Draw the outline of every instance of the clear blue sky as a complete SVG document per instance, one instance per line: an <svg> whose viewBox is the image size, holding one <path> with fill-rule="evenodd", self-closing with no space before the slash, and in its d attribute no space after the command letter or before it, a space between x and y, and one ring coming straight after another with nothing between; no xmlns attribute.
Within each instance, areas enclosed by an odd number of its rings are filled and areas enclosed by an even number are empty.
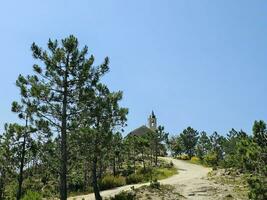
<svg viewBox="0 0 267 200"><path fill-rule="evenodd" d="M91 53L95 55L97 64L102 62L105 56L109 56L111 71L104 80L113 90L124 90L124 96L123 105L129 108L127 132L134 128L147 123L147 118L153 108L160 122L172 134L177 134L188 126L211 133L215 130L222 134L226 134L231 128L242 129L250 133L253 121L260 119L267 120L267 1L263 0L219 0L215 1L205 0L134 0L130 1L122 0L73 1L67 0L36 0L14 1L1 1L0 12L0 54L1 60L0 65L0 88L1 92L0 111L0 131L5 122L16 121L16 117L10 111L10 105L13 100L18 100L19 92L15 85L15 81L19 73L26 74L31 73L33 61L30 50L30 46L33 41L44 47L49 37L60 39L72 34L78 37L82 45L87 44Z"/></svg>

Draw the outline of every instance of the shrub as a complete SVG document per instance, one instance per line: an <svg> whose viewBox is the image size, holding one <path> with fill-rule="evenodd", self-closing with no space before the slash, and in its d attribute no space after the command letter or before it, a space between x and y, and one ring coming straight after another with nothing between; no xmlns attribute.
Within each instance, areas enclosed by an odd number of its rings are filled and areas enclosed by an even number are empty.
<svg viewBox="0 0 267 200"><path fill-rule="evenodd" d="M218 163L218 157L216 153L217 152L209 152L208 154L204 156L204 161L207 165L212 166L216 166Z"/></svg>
<svg viewBox="0 0 267 200"><path fill-rule="evenodd" d="M174 166L173 162L171 160L168 167L169 168L173 168Z"/></svg>
<svg viewBox="0 0 267 200"><path fill-rule="evenodd" d="M153 175L153 177L158 179L158 180L166 178L171 176L177 173L177 169L175 168L157 168L159 169L155 169Z"/></svg>
<svg viewBox="0 0 267 200"><path fill-rule="evenodd" d="M183 155L179 155L178 154L177 159L186 160L190 160L190 159L189 155L185 154L181 154Z"/></svg>
<svg viewBox="0 0 267 200"><path fill-rule="evenodd" d="M41 194L37 193L38 192L27 191L23 198L21 199L24 200L42 200L42 198Z"/></svg>
<svg viewBox="0 0 267 200"><path fill-rule="evenodd" d="M248 182L250 190L249 194L249 198L253 200L266 200L267 198L267 179L266 177L254 176L250 178L249 177Z"/></svg>
<svg viewBox="0 0 267 200"><path fill-rule="evenodd" d="M106 176L100 181L99 185L102 191L103 190L113 188L125 185L126 183L125 178L121 176L114 176L116 177L109 175Z"/></svg>
<svg viewBox="0 0 267 200"><path fill-rule="evenodd" d="M136 174L142 174L142 175L146 174L150 174L153 173L153 168L151 167L145 167L147 168L142 168L136 172L138 173Z"/></svg>
<svg viewBox="0 0 267 200"><path fill-rule="evenodd" d="M127 176L135 172L134 167L133 167L129 164L128 163L126 170L125 168L122 172L122 176Z"/></svg>
<svg viewBox="0 0 267 200"><path fill-rule="evenodd" d="M129 184L133 184L138 183L143 181L143 176L140 174L132 174L127 177L126 178L126 183Z"/></svg>
<svg viewBox="0 0 267 200"><path fill-rule="evenodd" d="M198 164L202 163L201 162L200 158L199 158L195 156L193 156L190 161L191 161L191 163Z"/></svg>
<svg viewBox="0 0 267 200"><path fill-rule="evenodd" d="M135 198L135 193L133 192L128 192L122 191L122 192L118 194L113 197L110 198L110 200L134 200Z"/></svg>
<svg viewBox="0 0 267 200"><path fill-rule="evenodd" d="M192 162L197 162L201 160L197 157L195 156L194 155L191 159Z"/></svg>
<svg viewBox="0 0 267 200"><path fill-rule="evenodd" d="M154 180L153 179L150 183L150 187L155 189L159 189L160 187L160 181L159 183L157 179Z"/></svg>
<svg viewBox="0 0 267 200"><path fill-rule="evenodd" d="M160 163L162 164L158 167L163 168L169 168L169 169L174 167L174 165L172 161L168 162L166 162Z"/></svg>

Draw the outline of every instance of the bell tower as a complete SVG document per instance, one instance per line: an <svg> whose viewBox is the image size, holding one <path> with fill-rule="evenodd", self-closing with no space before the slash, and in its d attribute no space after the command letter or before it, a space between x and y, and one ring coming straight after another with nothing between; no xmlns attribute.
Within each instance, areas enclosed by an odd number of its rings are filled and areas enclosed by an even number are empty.
<svg viewBox="0 0 267 200"><path fill-rule="evenodd" d="M153 111L152 110L152 114L149 116L148 121L148 127L151 129L155 131L157 128L157 119Z"/></svg>

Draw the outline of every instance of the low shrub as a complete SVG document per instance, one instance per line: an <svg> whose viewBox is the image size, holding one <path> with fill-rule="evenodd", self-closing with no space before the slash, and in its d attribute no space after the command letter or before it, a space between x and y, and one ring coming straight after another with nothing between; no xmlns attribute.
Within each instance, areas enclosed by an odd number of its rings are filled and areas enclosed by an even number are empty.
<svg viewBox="0 0 267 200"><path fill-rule="evenodd" d="M42 198L41 194L40 194L36 192L31 191L27 191L23 198L21 199L24 200L42 200Z"/></svg>
<svg viewBox="0 0 267 200"><path fill-rule="evenodd" d="M193 156L190 160L191 163L196 164L202 164L202 161L200 160L201 159L195 156Z"/></svg>
<svg viewBox="0 0 267 200"><path fill-rule="evenodd" d="M129 176L129 175L134 173L135 172L134 167L133 167L129 164L128 164L126 169L122 170L122 173L121 171L122 176Z"/></svg>
<svg viewBox="0 0 267 200"><path fill-rule="evenodd" d="M162 162L161 162L159 166L161 168L169 168L169 169L174 167L174 165L172 161L168 162L164 162L166 161Z"/></svg>
<svg viewBox="0 0 267 200"><path fill-rule="evenodd" d="M198 157L194 156L191 158L192 163L193 162L199 162L200 160Z"/></svg>
<svg viewBox="0 0 267 200"><path fill-rule="evenodd" d="M155 169L153 175L153 177L158 179L159 180L164 179L173 175L177 173L177 169L175 168L157 168L159 169Z"/></svg>
<svg viewBox="0 0 267 200"><path fill-rule="evenodd" d="M250 189L249 194L249 198L253 200L266 200L267 198L267 179L266 177L256 176L252 176L252 177L248 179L249 189Z"/></svg>
<svg viewBox="0 0 267 200"><path fill-rule="evenodd" d="M126 183L125 178L121 176L114 176L116 177L109 175L105 176L100 182L99 185L101 190L109 189L125 185Z"/></svg>
<svg viewBox="0 0 267 200"><path fill-rule="evenodd" d="M132 184L139 183L143 181L143 176L140 174L132 174L127 177L126 178L126 183L128 184Z"/></svg>
<svg viewBox="0 0 267 200"><path fill-rule="evenodd" d="M212 152L208 153L208 154L204 156L204 162L209 166L216 166L218 163L218 157L216 153L217 152Z"/></svg>
<svg viewBox="0 0 267 200"><path fill-rule="evenodd" d="M142 175L146 174L150 174L153 173L153 168L151 167L145 167L147 168L142 168L138 170L137 169L137 174L144 174Z"/></svg>
<svg viewBox="0 0 267 200"><path fill-rule="evenodd" d="M128 192L122 191L122 192L118 194L113 197L110 198L110 200L134 200L136 195L135 194L134 192Z"/></svg>
<svg viewBox="0 0 267 200"><path fill-rule="evenodd" d="M159 183L157 179L154 180L153 179L150 183L150 187L155 189L159 189L160 187L160 181Z"/></svg>
<svg viewBox="0 0 267 200"><path fill-rule="evenodd" d="M169 164L167 167L169 168L173 168L174 166L173 162L171 160Z"/></svg>
<svg viewBox="0 0 267 200"><path fill-rule="evenodd" d="M190 160L190 159L189 155L185 154L181 154L183 155L179 155L175 158L182 160Z"/></svg>

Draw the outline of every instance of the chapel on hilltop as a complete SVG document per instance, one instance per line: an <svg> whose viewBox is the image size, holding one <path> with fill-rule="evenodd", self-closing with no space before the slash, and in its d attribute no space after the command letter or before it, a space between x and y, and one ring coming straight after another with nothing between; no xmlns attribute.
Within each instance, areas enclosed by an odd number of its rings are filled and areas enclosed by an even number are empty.
<svg viewBox="0 0 267 200"><path fill-rule="evenodd" d="M136 129L132 131L127 135L129 136L142 136L150 132L155 132L157 128L157 120L156 116L153 111L152 111L151 115L148 118L148 125L143 125Z"/></svg>

